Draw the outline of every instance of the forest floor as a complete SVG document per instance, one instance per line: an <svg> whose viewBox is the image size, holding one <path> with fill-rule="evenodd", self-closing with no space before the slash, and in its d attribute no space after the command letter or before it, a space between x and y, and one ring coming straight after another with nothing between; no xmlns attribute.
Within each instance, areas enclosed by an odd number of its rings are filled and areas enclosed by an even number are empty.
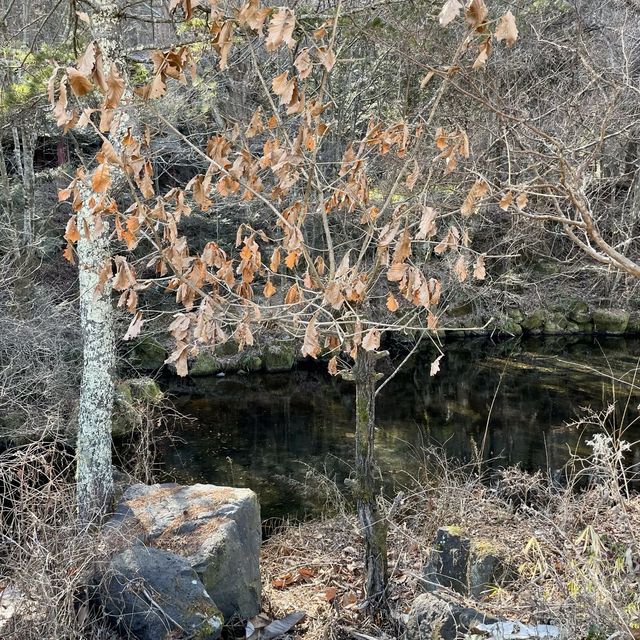
<svg viewBox="0 0 640 640"><path fill-rule="evenodd" d="M465 474L450 474L431 486L424 485L402 499L389 523L390 616L385 623L367 616L362 607L364 596L363 546L356 519L345 512L323 520L285 526L264 542L262 555L264 622L299 611L307 615L291 632L291 637L310 640L355 638L360 640L402 637L414 598L424 590L424 570L439 526L456 526L473 540L482 541L510 567L508 580L496 586L480 601L449 592L459 603L500 619L559 626L567 638L607 639L614 632L621 638L640 638L640 548L636 534L640 529L640 496L626 496L613 486L600 482L581 492L572 487L556 490L539 474L530 476L515 469L505 472L498 491Z"/></svg>

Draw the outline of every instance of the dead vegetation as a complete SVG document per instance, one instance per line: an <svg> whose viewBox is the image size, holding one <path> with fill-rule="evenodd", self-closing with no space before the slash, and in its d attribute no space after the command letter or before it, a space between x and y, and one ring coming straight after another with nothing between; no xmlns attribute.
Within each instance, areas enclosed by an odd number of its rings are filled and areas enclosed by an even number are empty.
<svg viewBox="0 0 640 640"><path fill-rule="evenodd" d="M531 475L512 467L490 478L480 473L478 463L462 466L446 459L441 451L425 451L421 474L409 480L403 494L381 504L389 520L390 617L386 622L370 617L363 608L364 578L362 543L355 516L337 490L331 492L333 516L320 521L284 526L274 531L263 547L262 566L264 592L263 617L253 621L255 629L302 610L307 616L282 637L311 639L401 639L412 601L423 590L424 570L438 526L458 526L467 536L490 547L511 569L508 580L492 589L481 603L467 598L465 604L501 618L559 624L567 638L634 638L640 625L639 566L640 497L633 493L634 470L625 465L626 442L601 432L591 440L591 456L572 459L562 483L539 472ZM2 637L12 640L65 637L103 639L116 638L99 609L89 604L94 573L110 552L92 532L80 531L73 525L75 513L72 454L59 445L38 443L3 452L0 469L3 501L0 511L0 611L6 614L14 606L16 613L2 628ZM604 428L610 411L586 417Z"/></svg>
<svg viewBox="0 0 640 640"><path fill-rule="evenodd" d="M493 589L480 603L469 599L463 603L503 619L557 623L567 638L636 638L640 624L639 567L640 498L629 491L630 474L622 472L625 443L603 434L592 440L592 455L585 459L573 458L562 485L539 472L531 475L512 467L490 480L477 474L477 466L455 467L438 450L425 454L424 474L412 481L411 488L393 504L385 503L390 522L389 549L391 618L383 624L368 617L361 607L363 596L362 544L356 520L344 513L334 518L289 527L271 537L264 545L262 564L266 613L278 618L294 610L306 611L307 617L292 636L311 640L347 638L400 638L413 600L423 589L423 572L438 526L458 526L467 536L490 547L511 568L509 580Z"/></svg>

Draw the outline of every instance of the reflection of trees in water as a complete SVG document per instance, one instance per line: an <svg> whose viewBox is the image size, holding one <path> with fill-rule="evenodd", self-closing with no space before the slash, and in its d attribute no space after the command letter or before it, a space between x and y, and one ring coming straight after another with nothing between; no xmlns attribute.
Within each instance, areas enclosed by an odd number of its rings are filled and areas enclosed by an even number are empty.
<svg viewBox="0 0 640 640"><path fill-rule="evenodd" d="M486 435L485 458L503 457L490 463L494 467L517 463L528 469L561 467L567 458L567 444L574 445L579 434L563 425L576 417L580 406L600 407L610 393L597 376L554 365L554 357L569 360L579 354L579 361L600 369L606 361L597 345L550 342L492 345L484 341L448 343L441 373L434 378L429 377L430 353L418 354L411 367L399 373L378 397L378 429L377 444L381 468L391 483L396 474L416 472L423 445L444 444L449 456L469 460L484 439L488 413L495 398ZM260 493L266 514L292 512L309 507L295 490L296 481L303 481L306 470L300 462L325 470L341 484L352 460L354 396L349 384L329 377L321 370L298 369L289 373L198 379L188 387L176 387L178 409L197 417L197 422L186 423L177 435L185 441L165 453L165 461L184 479L252 486ZM615 360L625 370L634 357L615 344Z"/></svg>

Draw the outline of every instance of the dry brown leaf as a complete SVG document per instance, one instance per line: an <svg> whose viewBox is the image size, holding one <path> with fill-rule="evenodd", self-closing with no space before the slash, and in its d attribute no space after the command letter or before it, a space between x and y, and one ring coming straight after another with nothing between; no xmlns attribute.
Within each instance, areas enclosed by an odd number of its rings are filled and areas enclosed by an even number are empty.
<svg viewBox="0 0 640 640"><path fill-rule="evenodd" d="M474 267L473 277L477 280L483 281L486 277L485 262L485 255L479 255L476 260Z"/></svg>
<svg viewBox="0 0 640 640"><path fill-rule="evenodd" d="M107 81L107 90L105 98L104 107L106 109L113 109L117 107L124 92L125 83L123 78L119 73L118 69L115 63L111 65L111 69Z"/></svg>
<svg viewBox="0 0 640 640"><path fill-rule="evenodd" d="M313 69L313 64L310 57L310 53L308 48L303 48L302 50L296 58L294 65L298 72L300 79L303 80L307 78L311 73Z"/></svg>
<svg viewBox="0 0 640 640"><path fill-rule="evenodd" d="M111 184L110 174L108 165L102 162L96 169L92 178L92 190L97 193L105 193Z"/></svg>
<svg viewBox="0 0 640 640"><path fill-rule="evenodd" d="M500 18L494 34L495 39L498 41L504 40L507 47L511 47L516 41L518 37L518 30L516 25L515 18L510 10L509 10Z"/></svg>
<svg viewBox="0 0 640 640"><path fill-rule="evenodd" d="M284 300L285 304L295 304L299 302L302 298L300 289L297 284L293 284L288 290Z"/></svg>
<svg viewBox="0 0 640 640"><path fill-rule="evenodd" d="M471 0L465 11L465 16L467 24L472 28L478 31L484 30L485 23L488 13L484 0Z"/></svg>
<svg viewBox="0 0 640 640"><path fill-rule="evenodd" d="M80 236L77 226L76 217L74 216L69 219L67 223L65 232L64 237L69 243L74 243L79 240Z"/></svg>
<svg viewBox="0 0 640 640"><path fill-rule="evenodd" d="M438 19L441 26L445 27L454 20L458 17L463 6L458 0L447 0L443 6L439 14Z"/></svg>
<svg viewBox="0 0 640 640"><path fill-rule="evenodd" d="M276 247L273 252L270 263L270 270L276 273L278 269L281 262L281 251L279 247Z"/></svg>
<svg viewBox="0 0 640 640"><path fill-rule="evenodd" d="M381 333L379 329L372 328L368 331L363 339L362 343L362 347L367 351L374 351L378 349L380 345Z"/></svg>
<svg viewBox="0 0 640 640"><path fill-rule="evenodd" d="M309 356L316 359L321 350L319 340L318 332L315 325L317 317L313 316L308 323L306 329L302 348L301 349L302 356ZM298 573L302 573L300 569Z"/></svg>
<svg viewBox="0 0 640 640"><path fill-rule="evenodd" d="M509 207L513 202L513 195L511 191L508 191L501 199L499 202L499 206L502 210L506 211L510 208Z"/></svg>
<svg viewBox="0 0 640 640"><path fill-rule="evenodd" d="M399 305L397 300L390 291L387 296L386 307L387 307L389 311L394 312L399 308Z"/></svg>
<svg viewBox="0 0 640 640"><path fill-rule="evenodd" d="M76 60L76 65L77 72L83 76L86 76L92 73L96 62L96 44L92 40L88 45L82 55Z"/></svg>
<svg viewBox="0 0 640 640"><path fill-rule="evenodd" d="M137 311L131 321L128 328L126 333L124 336L124 340L127 341L138 337L141 331L142 327L144 323L143 316L141 311Z"/></svg>
<svg viewBox="0 0 640 640"><path fill-rule="evenodd" d="M75 96L80 97L84 96L92 90L93 86L90 79L75 69L70 67L66 69L67 75L71 89Z"/></svg>
<svg viewBox="0 0 640 640"><path fill-rule="evenodd" d="M409 190L412 191L420 175L420 168L417 161L414 158L413 165L413 170L407 176L406 181L406 185Z"/></svg>
<svg viewBox="0 0 640 640"><path fill-rule="evenodd" d="M271 280L268 280L264 288L263 293L266 298L270 298L271 297L276 293L276 289Z"/></svg>
<svg viewBox="0 0 640 640"><path fill-rule="evenodd" d="M288 8L281 7L271 19L269 25L268 34L265 43L265 47L269 52L274 51L279 48L282 44L286 44L291 50L295 46L296 42L293 38L293 32L295 25L295 16Z"/></svg>
<svg viewBox="0 0 640 640"><path fill-rule="evenodd" d="M427 206L423 208L421 219L419 225L418 233L416 235L416 240L424 240L433 237L437 231L437 227L435 223L437 213L435 209Z"/></svg>
<svg viewBox="0 0 640 640"><path fill-rule="evenodd" d="M336 56L332 49L328 46L324 46L322 47L318 47L316 51L319 60L321 64L323 64L328 73L329 71L330 73L336 62Z"/></svg>
<svg viewBox="0 0 640 640"><path fill-rule="evenodd" d="M526 193L523 192L518 195L516 199L516 205L519 210L524 210L527 205L528 201L528 197Z"/></svg>
<svg viewBox="0 0 640 640"><path fill-rule="evenodd" d="M444 355L445 354L442 354L436 358L431 364L430 369L430 376L432 377L436 375L440 370L440 362Z"/></svg>
<svg viewBox="0 0 640 640"><path fill-rule="evenodd" d="M272 82L272 90L280 99L280 105L289 105L292 100L294 90L296 86L296 81L295 77L288 78L288 71L286 71L275 77Z"/></svg>
<svg viewBox="0 0 640 640"><path fill-rule="evenodd" d="M491 51L491 42L490 38L484 39L479 46L479 53L472 67L474 71L477 70L485 66L486 62Z"/></svg>
<svg viewBox="0 0 640 640"><path fill-rule="evenodd" d="M271 10L271 9L267 7L260 9L259 6L259 0L249 0L240 10L238 13L238 24L241 26L246 26L262 35L263 28L265 20Z"/></svg>
<svg viewBox="0 0 640 640"><path fill-rule="evenodd" d="M259 106L253 115L246 130L245 135L249 140L256 135L258 135L264 131L264 124L262 118L262 110Z"/></svg>
<svg viewBox="0 0 640 640"><path fill-rule="evenodd" d="M461 254L453 265L453 270L457 277L460 282L464 282L468 276L468 272L465 259Z"/></svg>

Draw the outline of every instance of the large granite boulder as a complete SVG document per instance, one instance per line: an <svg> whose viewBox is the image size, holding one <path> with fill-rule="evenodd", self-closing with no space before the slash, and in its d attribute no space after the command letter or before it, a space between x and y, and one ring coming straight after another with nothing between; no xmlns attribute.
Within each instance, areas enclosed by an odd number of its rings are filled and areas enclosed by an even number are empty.
<svg viewBox="0 0 640 640"><path fill-rule="evenodd" d="M195 572L186 560L170 552L138 544L112 557L102 582L102 602L106 612L126 635L141 640L176 640L180 638L196 638L200 640L215 640L220 637L223 623L222 615L209 595Z"/></svg>
<svg viewBox="0 0 640 640"><path fill-rule="evenodd" d="M227 619L235 615L246 619L260 612L261 588L259 558L261 539L260 512L256 494L250 490L199 484L188 486L162 484L158 485L133 485L125 491L110 526L129 536L133 534L145 544L170 551L184 558L197 573L212 599Z"/></svg>

